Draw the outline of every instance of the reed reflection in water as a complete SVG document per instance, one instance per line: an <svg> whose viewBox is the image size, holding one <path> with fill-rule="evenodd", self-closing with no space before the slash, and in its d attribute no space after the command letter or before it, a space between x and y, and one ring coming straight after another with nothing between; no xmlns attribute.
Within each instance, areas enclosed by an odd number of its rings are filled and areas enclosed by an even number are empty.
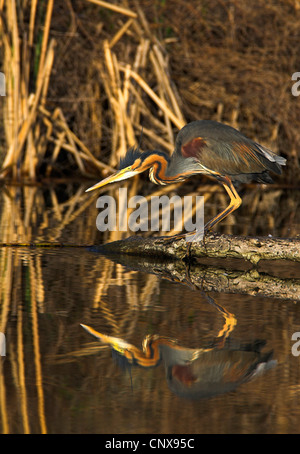
<svg viewBox="0 0 300 454"><path fill-rule="evenodd" d="M222 319L200 294L181 284L162 280L158 276L128 269L80 246L88 244L97 244L104 240L95 229L95 199L86 196L81 188L69 188L69 197L60 189L49 188L44 192L37 188L14 188L1 192L1 243L57 241L79 246L70 248L2 247L0 253L1 272L0 331L6 334L6 357L0 357L0 423L2 432L17 433L129 433L266 432L298 432L299 408L299 359L291 355L291 335L299 329L299 306L291 301L221 293L211 293L216 302L235 315L238 321L233 337L244 345L265 338L267 352L273 350L278 366L256 380L241 385L235 391L200 402L184 400L174 396L169 388L163 367L146 370L131 368L132 388L129 376L124 374L112 363L109 349L93 342L87 343L87 336L80 327L80 323L85 323L103 332L138 346L146 334L158 333L192 349L208 344L222 328ZM117 233L113 232L114 239L118 239Z"/></svg>

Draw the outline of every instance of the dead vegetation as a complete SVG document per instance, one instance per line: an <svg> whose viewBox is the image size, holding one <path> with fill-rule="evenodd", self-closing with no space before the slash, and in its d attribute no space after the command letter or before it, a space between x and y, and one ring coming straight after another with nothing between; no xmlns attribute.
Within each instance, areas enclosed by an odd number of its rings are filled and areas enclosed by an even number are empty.
<svg viewBox="0 0 300 454"><path fill-rule="evenodd" d="M298 154L300 109L298 99L291 94L292 74L300 68L298 34L300 19L300 5L298 0L264 2L259 0L254 4L235 0L224 2L220 0L184 2L180 0L151 2L147 0L110 2L98 1L33 1L20 4L13 0L0 3L1 48L7 95L1 99L3 116L4 148L2 154L1 177L15 180L39 180L46 177L79 175L85 177L104 175L116 167L120 156L131 146L137 144L143 126L142 148L160 148L172 151L175 133L187 122L199 118L209 118L229 123L288 158L290 164L282 179L285 183L298 182L299 166Z"/></svg>

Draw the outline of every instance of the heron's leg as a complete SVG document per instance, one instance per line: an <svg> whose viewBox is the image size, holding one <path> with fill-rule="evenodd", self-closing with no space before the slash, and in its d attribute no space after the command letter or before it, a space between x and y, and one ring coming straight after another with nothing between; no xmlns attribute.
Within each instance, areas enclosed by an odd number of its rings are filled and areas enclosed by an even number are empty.
<svg viewBox="0 0 300 454"><path fill-rule="evenodd" d="M215 339L215 345L219 348L223 348L226 340L234 329L237 323L237 320L234 314L233 314L228 311L222 306L214 301L214 299L208 295L203 291L201 291L202 294L209 303L210 304L217 309L218 312L223 316L224 320L224 324L222 328Z"/></svg>
<svg viewBox="0 0 300 454"><path fill-rule="evenodd" d="M203 232L198 232L196 231L188 234L188 236L192 236L198 233L198 235L202 234L202 238L194 240L198 241L202 240L205 249L206 249L205 238L205 234L215 225L221 221L227 216L234 211L241 205L242 201L232 183L229 177L221 177L221 176L217 178L222 184L227 192L230 198L230 203L227 208L220 213L206 224ZM187 246L187 250L186 259L189 261L191 258L191 253L190 249L191 247L192 241L189 241Z"/></svg>
<svg viewBox="0 0 300 454"><path fill-rule="evenodd" d="M220 213L206 224L203 233L196 230L192 232L174 235L175 236L166 237L165 239L167 243L176 240L188 237L190 237L189 248L190 250L190 244L193 240L192 237L195 236L194 241L204 241L205 234L217 224L234 211L242 204L242 200L234 187L232 182L230 178L226 176L224 177L218 175L218 180L223 186L228 194L230 198L230 204ZM197 234L199 235L199 239L196 238ZM202 233L202 238L200 237Z"/></svg>
<svg viewBox="0 0 300 454"><path fill-rule="evenodd" d="M220 177L218 178L219 182L223 185L228 194L230 198L230 203L227 208L220 213L206 224L205 227L205 232L206 232L234 211L241 205L242 201L236 190L233 185L232 180L231 182L230 178L225 176L226 177Z"/></svg>
<svg viewBox="0 0 300 454"><path fill-rule="evenodd" d="M187 236L192 238L194 235L198 234L200 239L195 238L194 242L195 241L203 241L205 247L205 240L204 242L205 235L209 230L238 208L241 204L242 200L234 187L232 182L228 176L223 177L218 175L218 180L224 187L228 194L230 198L230 203L227 208L220 213L206 224L203 232L200 232L196 230L193 232L178 234L169 237L165 237L164 240L167 244L180 239L186 238ZM190 250L192 241L188 241L187 252L186 256L188 261L190 257ZM202 233L202 239L200 236L200 235Z"/></svg>

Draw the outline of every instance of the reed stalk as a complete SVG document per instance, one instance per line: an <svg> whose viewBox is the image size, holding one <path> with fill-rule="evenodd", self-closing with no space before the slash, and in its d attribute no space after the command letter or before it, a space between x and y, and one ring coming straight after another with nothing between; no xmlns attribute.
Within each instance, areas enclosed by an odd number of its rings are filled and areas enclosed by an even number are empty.
<svg viewBox="0 0 300 454"><path fill-rule="evenodd" d="M174 85L171 81L166 54L163 50L163 46L151 32L145 16L139 7L136 12L126 7L103 1L89 0L93 4L108 10L125 18L111 38L103 40L103 59L92 63L99 71L100 84L102 85L99 114L103 119L106 114L104 110L104 96L109 100L111 121L111 149L109 159L98 159L71 129L61 107L57 107L51 112L47 106L47 97L50 83L55 81L53 70L55 63L56 42L51 36L54 0L49 0L44 3L44 14L40 14L41 5L35 0L28 5L20 4L13 0L4 7L2 1L0 6L7 25L0 21L1 32L3 36L4 62L4 70L7 77L7 95L5 99L5 107L4 126L7 148L0 170L0 177L18 180L25 178L34 181L40 177L40 170L46 158L45 177L53 176L59 167L60 153L69 153L82 176L89 177L102 173L114 171L120 158L125 154L128 148L134 146L141 129L140 119L146 116L145 135L158 144L171 151L173 147L173 127L181 128L186 122L180 108L180 101ZM124 64L118 45L124 40L128 41L127 46L132 46L127 36L136 36L131 59ZM27 13L29 18L28 33L23 33L20 19ZM154 90L147 81L155 78L158 89ZM72 34L76 31L73 10ZM156 105L157 115L153 111L153 101ZM142 75L149 74L146 79Z"/></svg>

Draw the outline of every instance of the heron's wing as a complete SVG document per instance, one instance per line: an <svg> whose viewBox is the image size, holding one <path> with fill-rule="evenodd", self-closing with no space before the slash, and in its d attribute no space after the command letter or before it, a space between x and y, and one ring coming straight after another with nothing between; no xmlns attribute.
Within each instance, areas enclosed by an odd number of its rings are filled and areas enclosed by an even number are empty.
<svg viewBox="0 0 300 454"><path fill-rule="evenodd" d="M201 167L207 170L207 173L226 175L260 174L266 171L270 170L278 174L281 174L281 165L285 165L285 159L277 155L270 150L246 138L242 140L224 141L212 138L196 137L181 146L181 153L184 158L192 158L196 159Z"/></svg>

